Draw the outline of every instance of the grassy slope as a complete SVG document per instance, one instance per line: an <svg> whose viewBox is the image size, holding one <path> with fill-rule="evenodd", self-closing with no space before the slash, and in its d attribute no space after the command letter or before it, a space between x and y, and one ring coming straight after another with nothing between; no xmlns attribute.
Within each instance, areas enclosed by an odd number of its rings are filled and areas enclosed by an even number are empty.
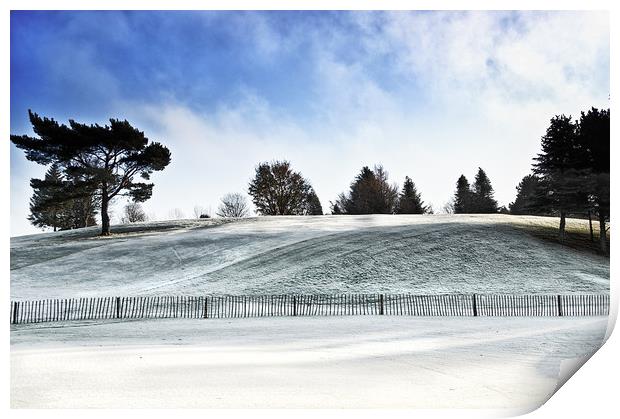
<svg viewBox="0 0 620 419"><path fill-rule="evenodd" d="M417 216L386 216L264 217L224 223L215 220L167 222L116 228L111 238L96 237L96 229L13 238L11 242L11 294L13 298L34 298L141 294L236 294L373 292L414 293L491 292L496 293L599 292L609 290L609 259L578 243L566 247L554 241L556 219L533 217L451 215ZM580 237L588 233L586 220L568 220L570 237Z"/></svg>

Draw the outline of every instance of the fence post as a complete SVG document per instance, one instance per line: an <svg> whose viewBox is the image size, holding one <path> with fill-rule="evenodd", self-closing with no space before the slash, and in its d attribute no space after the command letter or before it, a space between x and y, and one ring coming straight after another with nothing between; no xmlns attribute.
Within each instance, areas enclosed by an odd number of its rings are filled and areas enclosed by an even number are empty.
<svg viewBox="0 0 620 419"><path fill-rule="evenodd" d="M297 301L295 296L293 296L293 316L297 316Z"/></svg>
<svg viewBox="0 0 620 419"><path fill-rule="evenodd" d="M476 294L473 294L472 296L473 312L473 316L478 316L477 306L476 301Z"/></svg>
<svg viewBox="0 0 620 419"><path fill-rule="evenodd" d="M207 307L208 300L208 296L205 296L204 307L204 313L203 318L208 318L208 310L207 312L208 305Z"/></svg>
<svg viewBox="0 0 620 419"><path fill-rule="evenodd" d="M558 294L557 297L558 310L558 314L559 316L563 316L562 310L561 299L561 295Z"/></svg>
<svg viewBox="0 0 620 419"><path fill-rule="evenodd" d="M12 323L14 324L18 324L19 304L19 302L15 301L13 307L13 319Z"/></svg>
<svg viewBox="0 0 620 419"><path fill-rule="evenodd" d="M382 294L380 294L380 315L384 315L384 295Z"/></svg>
<svg viewBox="0 0 620 419"><path fill-rule="evenodd" d="M116 318L120 318L121 316L121 299L120 297L116 297Z"/></svg>

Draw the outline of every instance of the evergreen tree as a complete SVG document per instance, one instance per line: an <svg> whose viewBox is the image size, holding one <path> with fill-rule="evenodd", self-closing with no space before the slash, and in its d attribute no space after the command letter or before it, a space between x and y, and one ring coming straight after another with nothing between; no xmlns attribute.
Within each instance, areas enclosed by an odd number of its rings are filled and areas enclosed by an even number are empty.
<svg viewBox="0 0 620 419"><path fill-rule="evenodd" d="M405 179L402 190L399 197L396 213L401 214L423 214L427 212L428 208L424 204L421 198L421 194L417 192L414 182L407 176Z"/></svg>
<svg viewBox="0 0 620 419"><path fill-rule="evenodd" d="M116 196L129 195L134 202L143 202L152 196L153 183L133 182L136 175L148 181L153 171L163 170L170 162L170 151L158 142L149 142L144 133L134 128L126 121L110 119L110 126L88 125L69 120L69 127L52 119L42 118L29 110L29 117L34 131L40 138L11 135L11 141L19 148L24 150L27 158L40 164L56 163L61 165L77 191L93 190L97 192L100 202L102 225L102 235L109 235L110 221L108 210L110 201Z"/></svg>
<svg viewBox="0 0 620 419"><path fill-rule="evenodd" d="M330 200L330 204L331 210L332 215L341 215L342 213L342 211L338 203L332 203Z"/></svg>
<svg viewBox="0 0 620 419"><path fill-rule="evenodd" d="M600 239L600 247L603 252L607 252L606 221L609 217L610 201L610 111L593 108L586 113L582 112L577 127L577 148L582 159L578 167L586 172L588 177L587 187L588 193L588 199L599 219Z"/></svg>
<svg viewBox="0 0 620 419"><path fill-rule="evenodd" d="M96 197L92 195L82 195L84 196L77 197L68 201L69 205L67 209L65 227L70 229L88 227L97 225L96 217L97 211L96 209L98 205Z"/></svg>
<svg viewBox="0 0 620 419"><path fill-rule="evenodd" d="M335 203L343 214L389 214L394 212L398 199L398 186L388 184L388 174L381 165L378 165L372 170L366 166L362 168L360 172L350 186L348 194L340 193Z"/></svg>
<svg viewBox="0 0 620 419"><path fill-rule="evenodd" d="M493 196L494 192L488 177L482 168L479 168L478 172L475 177L475 181L473 187L473 192L472 196L473 200L473 204L471 212L478 213L498 213L498 207L497 202Z"/></svg>
<svg viewBox="0 0 620 419"><path fill-rule="evenodd" d="M534 173L540 177L541 183L546 191L546 198L550 208L558 213L560 217L559 237L562 242L565 237L566 216L572 211L582 211L586 205L584 190L586 174L580 150L576 140L576 126L571 117L562 115L552 118L545 134L541 139L541 146L542 152L535 157Z"/></svg>
<svg viewBox="0 0 620 419"><path fill-rule="evenodd" d="M44 180L36 179L31 179L31 185L34 191L30 204L30 214L28 218L36 227L53 227L54 231L59 230L65 230L86 227L96 225L96 218L95 199L90 190L77 189L73 184L62 172L57 164L52 164L46 174Z"/></svg>
<svg viewBox="0 0 620 419"><path fill-rule="evenodd" d="M461 175L457 181L457 187L454 198L453 207L453 211L455 214L464 213L471 213L473 208L472 207L472 194L469 183L467 179L464 175Z"/></svg>
<svg viewBox="0 0 620 419"><path fill-rule="evenodd" d="M27 219L34 225L38 227L52 227L54 231L63 228L63 213L68 204L59 198L63 189L63 178L62 173L57 164L52 164L45 174L44 180L36 179L31 179L30 185L33 189L33 195L30 200L30 214Z"/></svg>
<svg viewBox="0 0 620 419"><path fill-rule="evenodd" d="M323 215L323 211L322 206L319 199L314 190L311 187L307 197L306 211L306 215Z"/></svg>
<svg viewBox="0 0 620 419"><path fill-rule="evenodd" d="M545 192L539 178L535 174L530 174L523 178L516 188L517 190L517 195L514 202L509 204L510 213L514 215L539 215L549 213L546 209L548 207L548 203L544 201L545 196Z"/></svg>
<svg viewBox="0 0 620 419"><path fill-rule="evenodd" d="M377 213L390 214L395 212L399 196L397 184L389 184L387 172L381 164L374 166L374 172L378 186L379 196Z"/></svg>

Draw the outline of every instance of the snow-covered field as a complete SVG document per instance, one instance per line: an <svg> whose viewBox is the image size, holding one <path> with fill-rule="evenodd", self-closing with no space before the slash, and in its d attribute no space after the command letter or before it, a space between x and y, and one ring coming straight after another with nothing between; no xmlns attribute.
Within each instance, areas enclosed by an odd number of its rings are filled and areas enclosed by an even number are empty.
<svg viewBox="0 0 620 419"><path fill-rule="evenodd" d="M356 317L322 318L275 318L216 320L164 320L23 325L11 330L11 407L330 407L365 408L373 407L466 408L508 409L512 413L522 413L539 406L550 397L560 383L602 343L607 325L607 318L482 318Z"/></svg>
<svg viewBox="0 0 620 419"><path fill-rule="evenodd" d="M521 228L525 225L557 226L557 219L495 215L447 215L417 216L374 215L370 216L264 217L237 220L184 220L113 227L112 237L97 237L97 228L11 238L11 299L129 295L185 294L379 293L540 293L609 292L609 259L592 253L582 252L534 237ZM569 220L569 224L588 222L584 220Z"/></svg>
<svg viewBox="0 0 620 419"><path fill-rule="evenodd" d="M18 407L477 407L524 412L544 403L574 366L602 345L608 318L486 318L358 316L187 320L99 321L17 325L11 328L11 406ZM560 293L609 291L609 259L534 237L527 230L558 224L554 218L456 215L413 216L262 217L239 220L187 220L116 226L111 237L99 237L97 228L11 238L11 299L152 295L331 293Z"/></svg>

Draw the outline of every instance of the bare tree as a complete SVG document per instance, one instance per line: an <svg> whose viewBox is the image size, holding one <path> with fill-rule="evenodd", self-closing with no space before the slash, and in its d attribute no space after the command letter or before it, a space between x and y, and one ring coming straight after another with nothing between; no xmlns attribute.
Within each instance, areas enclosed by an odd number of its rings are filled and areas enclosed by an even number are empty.
<svg viewBox="0 0 620 419"><path fill-rule="evenodd" d="M230 194L227 194L223 197L216 213L220 217L231 218L240 218L249 215L249 209L246 198L242 194L238 193L234 193Z"/></svg>
<svg viewBox="0 0 620 419"><path fill-rule="evenodd" d="M195 205L193 210L195 218L201 218L204 214L208 214L207 213L204 208L204 207L197 205Z"/></svg>
<svg viewBox="0 0 620 419"><path fill-rule="evenodd" d="M185 216L182 210L178 208L173 208L175 209L170 210L168 214L169 215L169 219L183 219L186 217Z"/></svg>
<svg viewBox="0 0 620 419"><path fill-rule="evenodd" d="M442 207L442 213L449 214L453 214L454 212L454 203L451 199L451 201L447 201Z"/></svg>
<svg viewBox="0 0 620 419"><path fill-rule="evenodd" d="M138 222L144 222L148 220L148 218L146 214L139 203L135 202L130 202L123 208L123 215L121 218L121 223L124 224Z"/></svg>

